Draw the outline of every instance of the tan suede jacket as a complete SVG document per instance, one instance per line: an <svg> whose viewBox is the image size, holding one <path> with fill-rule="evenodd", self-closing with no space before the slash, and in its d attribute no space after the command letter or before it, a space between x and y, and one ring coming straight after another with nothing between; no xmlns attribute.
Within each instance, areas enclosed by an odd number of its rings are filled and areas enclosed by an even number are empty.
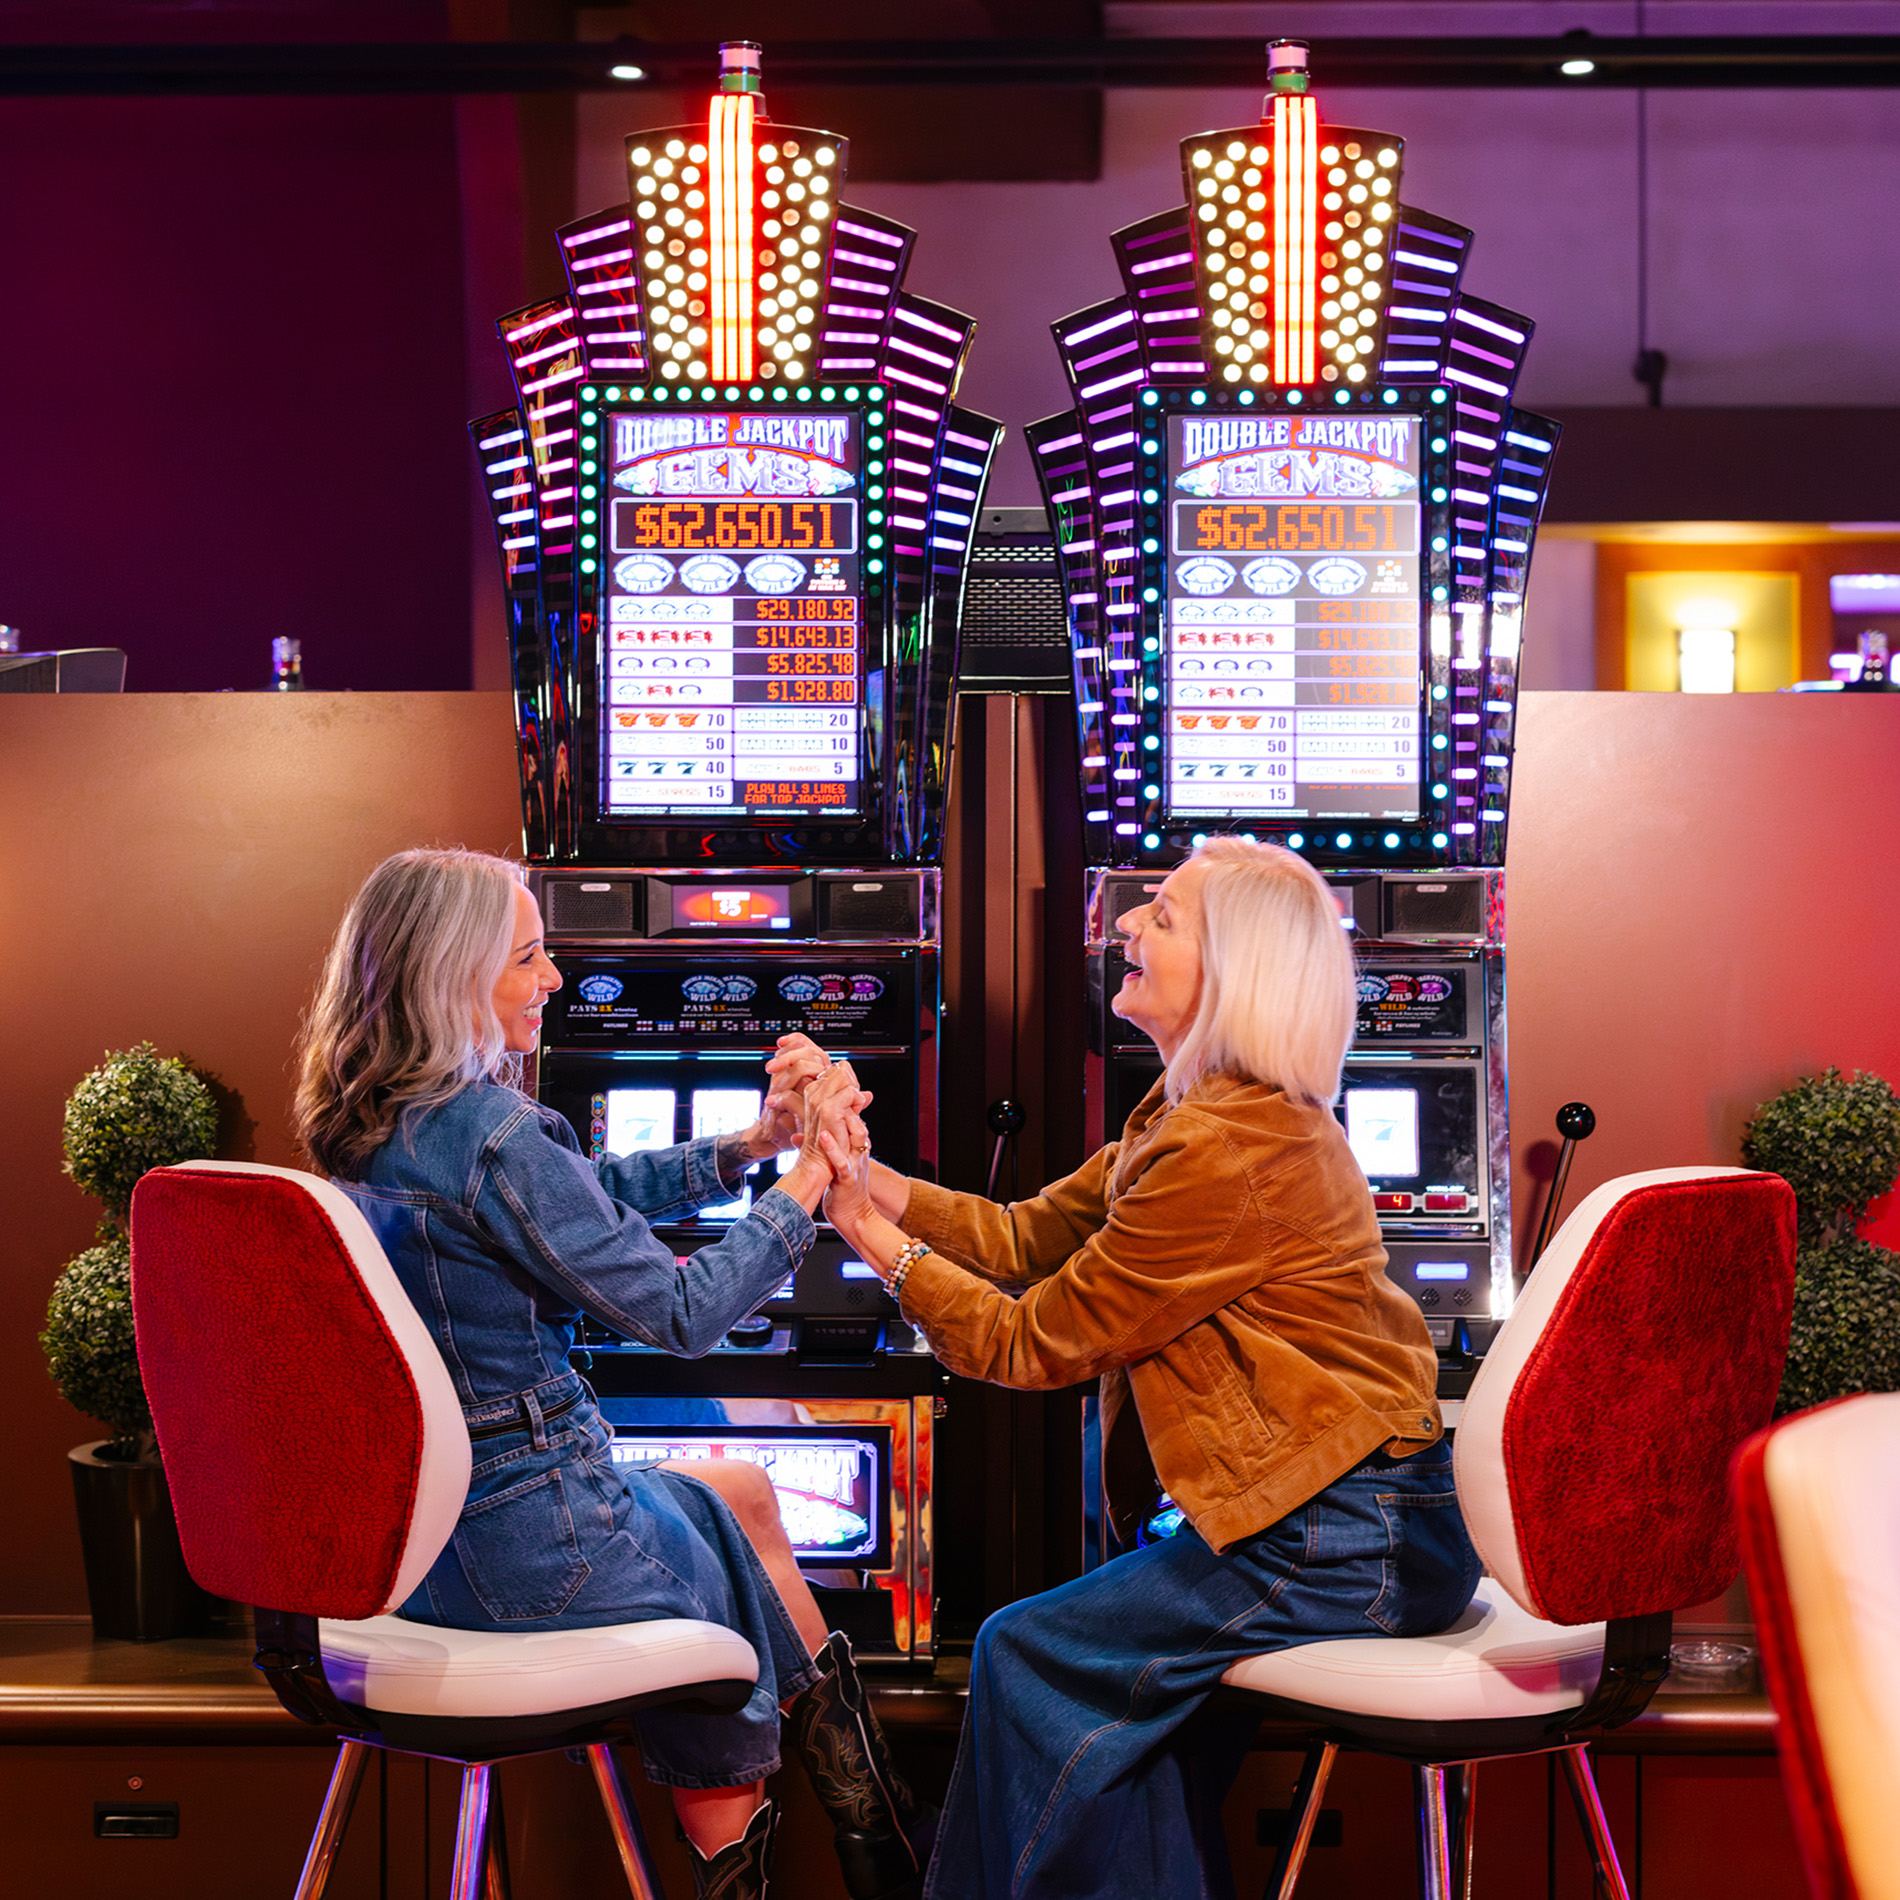
<svg viewBox="0 0 1900 1900"><path fill-rule="evenodd" d="M1439 1438L1434 1353L1418 1306L1389 1282L1369 1189L1333 1114L1252 1082L1210 1076L1170 1109L1158 1083L1130 1117L1121 1139L1036 1198L1007 1206L914 1182L901 1225L937 1252L919 1257L902 1290L902 1309L946 1366L965 1376L1023 1389L1057 1389L1100 1375L1109 1506L1124 1541L1154 1490L1127 1425L1130 1391L1155 1477L1211 1546L1220 1550L1282 1518L1377 1450L1415 1451ZM989 1283L1024 1286L1014 1298Z"/></svg>

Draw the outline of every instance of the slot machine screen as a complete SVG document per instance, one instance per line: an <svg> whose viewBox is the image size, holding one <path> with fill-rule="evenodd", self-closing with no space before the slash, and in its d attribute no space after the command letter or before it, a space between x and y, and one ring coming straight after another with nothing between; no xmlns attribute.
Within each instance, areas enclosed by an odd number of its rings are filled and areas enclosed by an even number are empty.
<svg viewBox="0 0 1900 1900"><path fill-rule="evenodd" d="M862 420L857 411L807 410L656 409L607 417L607 554L601 616L602 816L610 820L679 818L731 823L850 816L860 813L860 736L865 644L861 563Z"/></svg>
<svg viewBox="0 0 1900 1900"><path fill-rule="evenodd" d="M677 1141L676 1122L681 1091L669 1087L627 1086L606 1088L600 1095L601 1151L619 1155L670 1147ZM691 1138L737 1133L756 1121L762 1101L761 1090L738 1087L694 1087L687 1091ZM698 1210L702 1219L726 1221L740 1218L749 1210L753 1188L748 1180L733 1200L708 1205ZM783 1172L796 1153L779 1158L778 1172Z"/></svg>
<svg viewBox="0 0 1900 1900"><path fill-rule="evenodd" d="M677 1100L676 1091L670 1088L619 1088L606 1092L605 1151L616 1156L673 1146Z"/></svg>
<svg viewBox="0 0 1900 1900"><path fill-rule="evenodd" d="M1168 820L1285 823L1334 819L1418 820L1424 710L1421 635L1421 417L1407 414L1281 414L1172 415L1166 421L1169 481L1164 639L1165 812Z"/></svg>
<svg viewBox="0 0 1900 1900"><path fill-rule="evenodd" d="M1420 1173L1419 1102L1417 1091L1404 1088L1365 1088L1348 1086L1344 1092L1345 1120L1349 1146L1368 1180L1409 1179Z"/></svg>
<svg viewBox="0 0 1900 1900"><path fill-rule="evenodd" d="M722 1087L694 1089L691 1096L692 1134L694 1139L740 1132L756 1122L762 1103L762 1092L757 1089ZM733 1201L703 1206L700 1217L708 1219L738 1219L748 1211L753 1192L748 1182Z"/></svg>

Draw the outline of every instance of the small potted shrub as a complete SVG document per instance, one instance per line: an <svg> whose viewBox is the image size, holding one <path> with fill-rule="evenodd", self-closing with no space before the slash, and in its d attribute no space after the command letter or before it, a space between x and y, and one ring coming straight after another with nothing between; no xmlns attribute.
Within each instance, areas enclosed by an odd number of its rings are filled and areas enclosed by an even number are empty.
<svg viewBox="0 0 1900 1900"><path fill-rule="evenodd" d="M130 1292L129 1207L134 1184L146 1170L212 1154L218 1117L210 1089L180 1061L145 1045L107 1054L104 1064L83 1078L67 1103L64 1126L65 1169L81 1188L105 1204L95 1244L69 1262L54 1285L41 1342L53 1381L69 1404L108 1425L111 1436L74 1448L71 1459L89 1595L96 1634L144 1641L200 1628L212 1603L185 1571L137 1360Z"/></svg>
<svg viewBox="0 0 1900 1900"><path fill-rule="evenodd" d="M1789 1354L1776 1409L1783 1414L1856 1392L1900 1390L1900 1254L1860 1238L1857 1230L1871 1202L1891 1189L1900 1170L1900 1096L1880 1077L1859 1071L1849 1080L1831 1067L1820 1075L1802 1079L1760 1108L1744 1134L1742 1153L1747 1164L1785 1177L1797 1200L1796 1286Z"/></svg>

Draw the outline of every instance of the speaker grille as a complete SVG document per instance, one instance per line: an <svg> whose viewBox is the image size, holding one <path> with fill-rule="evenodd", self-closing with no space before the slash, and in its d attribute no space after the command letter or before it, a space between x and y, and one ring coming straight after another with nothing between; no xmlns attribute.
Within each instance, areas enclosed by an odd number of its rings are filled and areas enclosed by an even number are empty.
<svg viewBox="0 0 1900 1900"><path fill-rule="evenodd" d="M959 691L1008 691L1062 692L1070 688L1071 672L1069 627L1057 556L1041 510L985 510L972 543L959 623Z"/></svg>
<svg viewBox="0 0 1900 1900"><path fill-rule="evenodd" d="M1411 880L1388 877L1384 881L1385 909L1385 934L1388 938L1483 939L1485 906L1483 878L1470 876Z"/></svg>
<svg viewBox="0 0 1900 1900"><path fill-rule="evenodd" d="M1119 920L1126 912L1152 901L1162 881L1162 875L1156 875L1105 879L1102 904L1104 929L1110 936L1119 934Z"/></svg>
<svg viewBox="0 0 1900 1900"><path fill-rule="evenodd" d="M821 879L819 933L826 936L851 935L914 938L921 933L920 884L915 878L901 877L873 878L851 877Z"/></svg>
<svg viewBox="0 0 1900 1900"><path fill-rule="evenodd" d="M990 647L1041 647L1053 649L1066 659L1069 643L1065 603L1057 571L1047 549L984 546L979 543L972 551L961 628L965 648L979 652Z"/></svg>
<svg viewBox="0 0 1900 1900"><path fill-rule="evenodd" d="M547 879L542 888L549 934L628 936L639 934L639 923L636 919L636 887L634 879L575 879Z"/></svg>

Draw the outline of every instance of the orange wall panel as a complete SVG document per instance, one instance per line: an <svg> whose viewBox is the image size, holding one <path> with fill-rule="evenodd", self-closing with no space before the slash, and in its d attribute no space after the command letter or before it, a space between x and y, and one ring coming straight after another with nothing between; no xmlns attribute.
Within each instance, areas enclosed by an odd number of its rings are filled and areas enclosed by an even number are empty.
<svg viewBox="0 0 1900 1900"><path fill-rule="evenodd" d="M0 1566L0 1614L52 1614L86 1608L65 1450L100 1431L57 1399L35 1340L60 1266L89 1242L99 1211L60 1171L64 1098L106 1051L147 1039L210 1075L223 1092L225 1154L289 1165L290 1047L328 940L361 876L390 851L424 843L520 850L510 702L506 694L229 694L0 697L0 936L10 947L11 980L0 984L0 1199L7 1243L0 1251L0 1394L11 1457L6 1564Z"/></svg>
<svg viewBox="0 0 1900 1900"><path fill-rule="evenodd" d="M106 1050L146 1038L208 1070L227 1092L226 1152L286 1163L290 1046L329 934L363 871L391 850L424 842L514 850L519 837L508 699L498 695L0 697L0 922L13 949L11 980L0 986L0 1192L8 1243L0 1253L0 1394L13 1455L7 1564L0 1566L0 1615L84 1610L65 1449L98 1433L52 1393L35 1340L59 1265L89 1240L97 1210L60 1172L59 1121L65 1095ZM1900 697L1528 694L1524 701L1507 879L1513 1143L1520 1260L1540 1206L1527 1151L1551 1140L1555 1108L1578 1097L1598 1110L1598 1133L1578 1151L1568 1203L1614 1174L1680 1162L1735 1162L1742 1127L1759 1102L1828 1062L1900 1078L1900 1013L1890 993L1900 889L1888 868L1900 829Z"/></svg>
<svg viewBox="0 0 1900 1900"><path fill-rule="evenodd" d="M1836 573L1893 571L1896 545L1890 540L1855 543L1836 541L1757 542L1723 541L1695 544L1660 541L1625 542L1605 539L1597 548L1597 689L1622 690L1628 686L1628 578L1633 575L1678 572L1793 573L1798 576L1798 637L1801 679L1827 679L1834 635L1828 580Z"/></svg>
<svg viewBox="0 0 1900 1900"><path fill-rule="evenodd" d="M1539 1199L1525 1153L1553 1136L1555 1109L1574 1098L1597 1109L1597 1132L1578 1148L1566 1205L1618 1173L1669 1165L1738 1162L1740 1134L1756 1107L1796 1078L1830 1065L1874 1070L1900 1086L1900 1017L1891 977L1900 936L1900 883L1890 870L1900 830L1900 696L1531 694L1524 696L1507 865L1509 1023L1516 1228L1522 1265Z"/></svg>

